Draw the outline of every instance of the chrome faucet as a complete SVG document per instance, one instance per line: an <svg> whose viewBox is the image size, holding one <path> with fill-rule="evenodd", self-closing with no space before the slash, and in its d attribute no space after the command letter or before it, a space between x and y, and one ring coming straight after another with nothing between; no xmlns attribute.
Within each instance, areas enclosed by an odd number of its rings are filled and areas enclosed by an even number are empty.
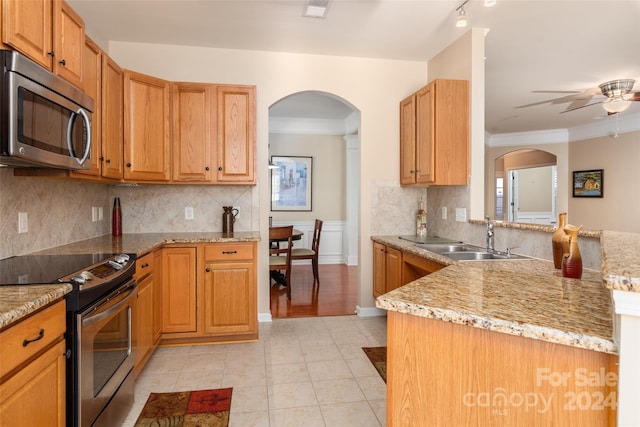
<svg viewBox="0 0 640 427"><path fill-rule="evenodd" d="M494 252L494 225L491 221L489 217L487 215L486 220L486 248L487 252Z"/></svg>

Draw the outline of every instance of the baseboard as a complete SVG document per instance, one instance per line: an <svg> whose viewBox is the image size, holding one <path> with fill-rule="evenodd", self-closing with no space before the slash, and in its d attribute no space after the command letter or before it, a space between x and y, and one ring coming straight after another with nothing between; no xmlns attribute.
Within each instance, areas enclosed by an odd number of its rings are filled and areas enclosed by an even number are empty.
<svg viewBox="0 0 640 427"><path fill-rule="evenodd" d="M360 317L369 317L382 316L386 316L386 311L375 307L366 307L356 306L356 314Z"/></svg>
<svg viewBox="0 0 640 427"><path fill-rule="evenodd" d="M268 313L258 313L258 322L263 323L261 322L269 323L267 322L272 322L272 316L270 312L266 312Z"/></svg>

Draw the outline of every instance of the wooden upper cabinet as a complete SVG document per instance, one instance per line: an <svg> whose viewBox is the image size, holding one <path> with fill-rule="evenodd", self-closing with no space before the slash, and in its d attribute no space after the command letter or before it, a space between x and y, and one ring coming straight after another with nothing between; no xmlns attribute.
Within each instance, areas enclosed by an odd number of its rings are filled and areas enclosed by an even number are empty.
<svg viewBox="0 0 640 427"><path fill-rule="evenodd" d="M102 154L100 158L102 165L102 176L106 178L123 179L123 91L124 75L123 71L107 54L103 53L102 58L101 78L102 82L101 111L102 118L101 122L102 132Z"/></svg>
<svg viewBox="0 0 640 427"><path fill-rule="evenodd" d="M124 161L125 165L124 174L125 180L156 181L170 181L170 155L171 151L170 124L170 90L168 81L126 70L125 73L124 96Z"/></svg>
<svg viewBox="0 0 640 427"><path fill-rule="evenodd" d="M53 38L53 9L52 0L2 0L2 39L5 44L24 54L47 69L52 70Z"/></svg>
<svg viewBox="0 0 640 427"><path fill-rule="evenodd" d="M211 182L215 176L215 135L213 131L213 123L216 117L212 112L216 106L211 102L212 96L215 100L215 86L209 84L187 83L172 83L172 123L173 127L172 144L173 151L172 156L172 178L174 182L193 182L206 183Z"/></svg>
<svg viewBox="0 0 640 427"><path fill-rule="evenodd" d="M4 43L22 53L49 70L61 76L78 87L82 87L82 57L84 46L84 23L81 17L65 2L61 0L2 0L2 38Z"/></svg>
<svg viewBox="0 0 640 427"><path fill-rule="evenodd" d="M469 173L469 82L465 80L435 80L400 103L400 178L402 186L457 185L467 185Z"/></svg>
<svg viewBox="0 0 640 427"><path fill-rule="evenodd" d="M242 86L220 85L217 89L217 182L231 184L255 184L255 148L256 144L255 125L255 86Z"/></svg>
<svg viewBox="0 0 640 427"><path fill-rule="evenodd" d="M102 154L101 131L101 85L102 51L88 36L85 40L83 56L83 91L92 98L94 102L94 109L92 114L91 133L91 168L87 170L70 171L71 176L80 176L101 177L102 163L100 160Z"/></svg>
<svg viewBox="0 0 640 427"><path fill-rule="evenodd" d="M83 61L82 59L85 41L84 26L84 22L80 16L64 1L54 0L53 43L54 47L53 72L57 74L79 87L82 87L83 77Z"/></svg>

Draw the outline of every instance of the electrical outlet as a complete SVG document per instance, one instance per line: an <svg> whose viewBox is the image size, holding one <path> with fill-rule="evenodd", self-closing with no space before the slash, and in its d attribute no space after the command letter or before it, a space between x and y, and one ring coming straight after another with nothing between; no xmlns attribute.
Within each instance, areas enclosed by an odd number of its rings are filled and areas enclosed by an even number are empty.
<svg viewBox="0 0 640 427"><path fill-rule="evenodd" d="M467 221L466 214L466 208L456 208L456 221L461 222L465 222Z"/></svg>
<svg viewBox="0 0 640 427"><path fill-rule="evenodd" d="M18 215L18 232L19 234L28 232L28 213L26 212L19 212Z"/></svg>
<svg viewBox="0 0 640 427"><path fill-rule="evenodd" d="M98 220L98 207L94 207L96 206L92 207L92 222L97 222Z"/></svg>
<svg viewBox="0 0 640 427"><path fill-rule="evenodd" d="M193 207L185 207L185 219L188 220L193 220L194 218L194 214Z"/></svg>
<svg viewBox="0 0 640 427"><path fill-rule="evenodd" d="M442 207L441 210L441 215L442 219L446 220L447 218L447 207Z"/></svg>
<svg viewBox="0 0 640 427"><path fill-rule="evenodd" d="M98 221L103 221L104 219L104 211L102 206L99 206L98 209Z"/></svg>

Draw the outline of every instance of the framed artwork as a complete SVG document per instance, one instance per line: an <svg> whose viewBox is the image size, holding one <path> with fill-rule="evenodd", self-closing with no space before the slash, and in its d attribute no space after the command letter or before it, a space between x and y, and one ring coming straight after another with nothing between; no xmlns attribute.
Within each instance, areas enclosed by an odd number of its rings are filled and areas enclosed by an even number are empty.
<svg viewBox="0 0 640 427"><path fill-rule="evenodd" d="M603 169L596 170L574 171L573 174L573 197L594 197L603 198Z"/></svg>
<svg viewBox="0 0 640 427"><path fill-rule="evenodd" d="M271 211L312 211L312 157L290 156L272 156L271 163L278 167L271 170Z"/></svg>

